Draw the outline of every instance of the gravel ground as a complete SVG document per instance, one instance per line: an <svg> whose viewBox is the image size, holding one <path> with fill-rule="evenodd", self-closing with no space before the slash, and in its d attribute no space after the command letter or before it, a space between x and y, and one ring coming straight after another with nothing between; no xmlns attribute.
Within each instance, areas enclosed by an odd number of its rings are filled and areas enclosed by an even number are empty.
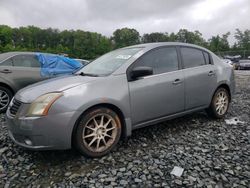
<svg viewBox="0 0 250 188"><path fill-rule="evenodd" d="M202 112L197 113L149 127L134 131L132 137L125 141L121 141L116 149L108 155L99 159L88 159L71 150L65 151L45 151L41 152L27 151L13 144L8 136L3 116L1 116L0 135L0 187L102 187L210 187L250 187L250 85L250 72L236 71L237 83L237 91L229 111L226 118L236 117L246 123L235 125L227 125L224 120L211 120ZM170 174L175 165L184 169L183 174L179 177Z"/></svg>

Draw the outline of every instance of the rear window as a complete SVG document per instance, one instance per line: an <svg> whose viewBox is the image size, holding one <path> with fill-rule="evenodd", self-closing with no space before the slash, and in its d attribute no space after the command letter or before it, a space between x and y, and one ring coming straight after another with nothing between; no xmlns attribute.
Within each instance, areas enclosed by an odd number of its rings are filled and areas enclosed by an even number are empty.
<svg viewBox="0 0 250 188"><path fill-rule="evenodd" d="M39 62L35 56L36 55L18 55L13 57L13 62L14 66L21 67L30 67L35 68L40 67L40 63Z"/></svg>
<svg viewBox="0 0 250 188"><path fill-rule="evenodd" d="M181 52L184 64L184 68L189 68L201 66L206 64L205 61L205 59L202 51L194 48L186 47L181 47Z"/></svg>

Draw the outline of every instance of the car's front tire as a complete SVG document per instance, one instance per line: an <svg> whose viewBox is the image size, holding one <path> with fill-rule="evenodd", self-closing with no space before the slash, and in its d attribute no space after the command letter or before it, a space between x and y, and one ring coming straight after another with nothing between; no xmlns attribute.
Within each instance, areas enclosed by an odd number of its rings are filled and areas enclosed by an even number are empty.
<svg viewBox="0 0 250 188"><path fill-rule="evenodd" d="M228 90L224 88L220 87L221 88L218 88L214 94L214 95L210 104L209 108L206 109L207 114L211 117L213 118L220 119L224 117L227 112L229 107L230 97Z"/></svg>
<svg viewBox="0 0 250 188"><path fill-rule="evenodd" d="M6 111L11 100L13 96L12 92L7 88L5 87L0 86L0 113L2 113Z"/></svg>
<svg viewBox="0 0 250 188"><path fill-rule="evenodd" d="M121 135L121 121L118 115L111 109L102 107L97 107L99 108L94 108L90 110L83 114L76 128L75 134L74 136L76 149L82 154L88 157L101 157L105 155L111 151L115 147L119 140Z"/></svg>

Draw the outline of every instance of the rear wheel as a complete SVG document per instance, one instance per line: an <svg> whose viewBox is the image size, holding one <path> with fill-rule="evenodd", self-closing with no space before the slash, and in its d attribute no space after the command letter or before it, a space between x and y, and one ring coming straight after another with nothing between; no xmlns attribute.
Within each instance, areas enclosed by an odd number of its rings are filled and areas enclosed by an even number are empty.
<svg viewBox="0 0 250 188"><path fill-rule="evenodd" d="M208 109L206 110L209 116L219 119L224 117L228 110L229 106L230 99L228 91L224 88L218 88L214 95L210 105Z"/></svg>
<svg viewBox="0 0 250 188"><path fill-rule="evenodd" d="M75 145L79 152L88 157L99 157L103 156L112 150L118 142L120 138L121 134L121 123L120 119L116 113L110 109L101 107L99 108L95 108L89 111L83 115L77 127L75 134Z"/></svg>
<svg viewBox="0 0 250 188"><path fill-rule="evenodd" d="M0 86L0 113L2 113L6 111L11 99L12 99L13 95L11 91L8 88Z"/></svg>

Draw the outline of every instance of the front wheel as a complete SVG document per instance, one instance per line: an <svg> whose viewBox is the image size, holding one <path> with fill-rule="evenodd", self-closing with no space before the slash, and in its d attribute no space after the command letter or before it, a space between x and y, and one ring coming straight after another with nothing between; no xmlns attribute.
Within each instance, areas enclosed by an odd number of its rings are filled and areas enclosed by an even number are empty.
<svg viewBox="0 0 250 188"><path fill-rule="evenodd" d="M224 88L218 88L214 95L210 105L208 109L206 109L206 111L208 114L210 116L217 119L220 119L224 117L228 110L229 106L230 99L228 91Z"/></svg>
<svg viewBox="0 0 250 188"><path fill-rule="evenodd" d="M121 122L119 117L113 110L106 108L101 107L99 108L95 108L83 114L81 119L77 126L75 134L75 145L79 152L88 157L101 157L105 155L113 149L118 142L120 138L121 134Z"/></svg>

